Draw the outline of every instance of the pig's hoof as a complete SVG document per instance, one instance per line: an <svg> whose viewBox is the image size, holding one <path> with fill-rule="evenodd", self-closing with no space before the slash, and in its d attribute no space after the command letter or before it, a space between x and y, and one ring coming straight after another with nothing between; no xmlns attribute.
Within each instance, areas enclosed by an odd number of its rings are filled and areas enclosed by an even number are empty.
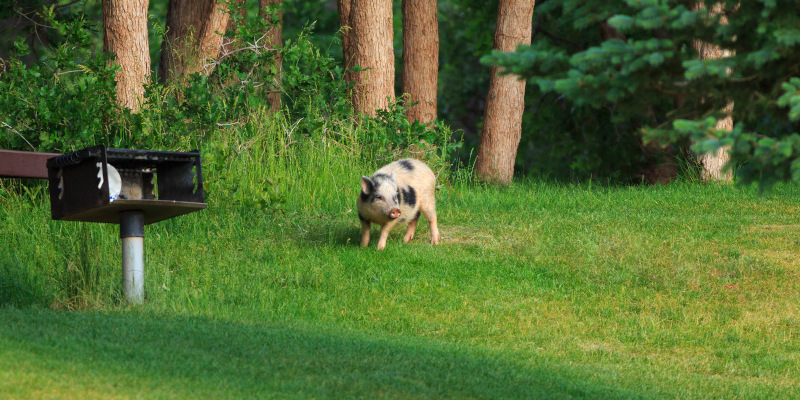
<svg viewBox="0 0 800 400"><path fill-rule="evenodd" d="M440 239L439 235L434 235L436 236L432 236L431 240L431 244L435 245L439 243Z"/></svg>

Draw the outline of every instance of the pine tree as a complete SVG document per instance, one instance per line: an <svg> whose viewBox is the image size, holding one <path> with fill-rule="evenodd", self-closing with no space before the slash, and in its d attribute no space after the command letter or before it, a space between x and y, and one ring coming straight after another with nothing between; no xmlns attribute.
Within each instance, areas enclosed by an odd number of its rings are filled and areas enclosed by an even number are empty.
<svg viewBox="0 0 800 400"><path fill-rule="evenodd" d="M769 0L718 2L725 13L714 13L706 9L693 9L694 1L627 0L623 2L581 1L567 0L551 7L561 7L563 14L572 16L575 29L592 30L604 21L621 35L585 49L572 52L549 41L538 41L511 54L495 53L483 60L527 78L542 91L558 93L577 106L613 112L615 121L639 120L644 140L675 143L691 139L695 153L712 153L724 146L730 146L731 163L736 166L739 182L760 181L764 186L779 181L800 182L800 134L796 133L800 115L800 2ZM705 60L691 44L698 40L725 49L731 56ZM716 129L717 120L726 117L731 103L736 104L731 114L735 124L732 131ZM720 18L727 18L727 24L720 24Z"/></svg>

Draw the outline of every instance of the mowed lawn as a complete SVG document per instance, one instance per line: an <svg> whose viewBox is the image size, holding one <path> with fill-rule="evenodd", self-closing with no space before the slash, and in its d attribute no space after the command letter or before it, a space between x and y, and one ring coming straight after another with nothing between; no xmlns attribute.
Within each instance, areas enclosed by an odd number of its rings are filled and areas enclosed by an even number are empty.
<svg viewBox="0 0 800 400"><path fill-rule="evenodd" d="M402 229L396 229L382 253L374 248L378 228L374 228L371 248L358 248L360 230L353 200L320 208L296 207L277 212L231 204L211 204L207 210L146 227L147 302L142 306L127 306L119 300L119 241L115 226L50 221L46 198L18 195L0 197L0 398L459 398L693 398L800 398L800 189L785 185L759 196L754 188L678 183L665 186L609 187L520 181L505 189L463 185L441 187L438 206L442 244L430 246L428 224L422 222L412 243L402 244Z"/></svg>

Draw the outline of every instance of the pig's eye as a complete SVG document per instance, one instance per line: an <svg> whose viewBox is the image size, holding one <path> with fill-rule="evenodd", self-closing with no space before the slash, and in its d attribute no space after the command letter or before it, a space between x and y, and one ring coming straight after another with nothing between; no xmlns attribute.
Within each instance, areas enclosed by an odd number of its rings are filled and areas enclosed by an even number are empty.
<svg viewBox="0 0 800 400"><path fill-rule="evenodd" d="M383 199L384 198L380 195L376 195L375 198L376 201L382 201Z"/></svg>

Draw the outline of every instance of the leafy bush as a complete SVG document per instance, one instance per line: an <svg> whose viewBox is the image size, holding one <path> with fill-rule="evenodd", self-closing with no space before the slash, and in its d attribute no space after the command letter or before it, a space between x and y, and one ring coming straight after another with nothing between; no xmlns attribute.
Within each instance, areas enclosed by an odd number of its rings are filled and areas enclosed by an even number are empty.
<svg viewBox="0 0 800 400"><path fill-rule="evenodd" d="M369 156L374 158L380 164L403 158L410 157L424 161L445 180L449 175L450 167L457 150L462 146L462 142L454 141L450 129L438 121L434 121L429 125L423 124L418 121L410 122L406 116L406 108L415 104L404 105L407 101L402 98L398 98L386 109L376 110L376 117L364 117L361 128L363 132L362 141L365 147L374 151Z"/></svg>
<svg viewBox="0 0 800 400"><path fill-rule="evenodd" d="M282 90L285 111L290 119L302 120L299 126L300 132L307 134L321 133L324 135L332 121L346 121L352 117L353 109L348 96L349 87L344 78L344 71L335 59L328 52L324 52L314 44L312 35L314 24L304 28L295 40L287 40L283 49Z"/></svg>
<svg viewBox="0 0 800 400"><path fill-rule="evenodd" d="M209 132L222 126L239 124L264 105L276 73L275 62L276 51L261 49L258 45L266 25L260 17L245 21L229 34L228 40L246 44L247 48L231 52L215 60L216 67L210 76L196 74L165 84L153 80L146 88L144 102L140 111L134 114L116 105L114 75L118 68L110 62L112 57L94 47L100 27L97 22L90 22L82 13L66 16L56 14L51 7L42 11L51 30L58 33L42 51L41 61L30 65L19 60L30 51L21 37L16 42L17 50L0 71L0 116L5 138L4 148L44 151L70 151L100 143L118 147L138 147L156 149L183 149L199 146ZM298 118L315 110L321 110L320 115L330 115L332 109L340 117L349 111L345 106L345 86L340 74L330 68L334 64L306 39L311 33L310 28L295 41L288 41L283 50L288 67L284 72L284 86L277 88L285 93L288 113ZM308 130L318 127L319 123L306 118ZM163 33L163 28L156 27L155 31Z"/></svg>
<svg viewBox="0 0 800 400"><path fill-rule="evenodd" d="M114 75L117 69L109 63L109 56L104 53L91 51L92 40L90 34L93 24L80 16L62 22L51 9L45 8L43 12L45 19L57 34L53 39L54 43L45 54L41 62L29 67L18 59L28 54L28 47L21 38L15 41L16 50L12 58L5 63L0 71L0 123L5 134L4 146L8 148L47 151L62 151L81 148L100 142L105 142L119 110L115 102Z"/></svg>

